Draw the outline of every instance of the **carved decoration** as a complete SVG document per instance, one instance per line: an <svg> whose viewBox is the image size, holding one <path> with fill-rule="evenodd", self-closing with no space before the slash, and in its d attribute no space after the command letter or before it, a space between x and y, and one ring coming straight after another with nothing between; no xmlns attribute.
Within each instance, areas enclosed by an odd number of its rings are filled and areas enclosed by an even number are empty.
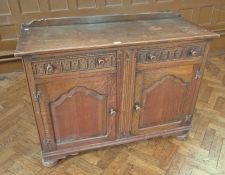
<svg viewBox="0 0 225 175"><path fill-rule="evenodd" d="M171 48L162 48L164 49L156 48L154 49L150 48L142 49L137 52L137 63L145 64L163 61L174 60L184 59L188 59L194 57L193 52L196 54L195 57L203 56L205 45L201 44L203 45L179 46Z"/></svg>
<svg viewBox="0 0 225 175"><path fill-rule="evenodd" d="M47 60L41 61L33 61L32 64L34 74L37 75L54 74L66 72L72 72L90 70L105 68L116 67L116 52L105 52L100 53L86 54L81 55L65 56L59 57L61 56L51 57ZM53 69L48 69L49 66L53 67L51 68Z"/></svg>
<svg viewBox="0 0 225 175"><path fill-rule="evenodd" d="M37 64L33 65L33 68L34 74L38 74L36 73L41 74L45 74L45 71L44 64Z"/></svg>
<svg viewBox="0 0 225 175"><path fill-rule="evenodd" d="M167 75L165 76L158 81L157 81L152 85L148 88L144 90L144 93L148 93L153 89L164 83L165 80L169 80L173 81L173 82L178 84L183 87L187 86L189 83L187 83L181 79L175 76L171 75Z"/></svg>
<svg viewBox="0 0 225 175"><path fill-rule="evenodd" d="M55 101L51 102L50 101L50 106L53 107L59 106L61 104L68 98L70 98L77 93L85 93L85 95L89 95L97 99L101 100L105 98L107 96L98 93L98 92L95 91L87 88L85 87L76 87L72 89L58 97Z"/></svg>
<svg viewBox="0 0 225 175"><path fill-rule="evenodd" d="M187 93L188 88L188 84L186 83L181 79L177 78L178 77L168 75L164 77L160 80L154 83L149 87L143 90L141 105L143 108L140 112L140 122L139 124L140 128L151 127L149 126L163 124L168 122L169 121L176 121L181 119L180 116L182 116L183 112L183 107L185 96ZM156 107L159 103L161 106L161 110L160 113L157 107Z"/></svg>
<svg viewBox="0 0 225 175"><path fill-rule="evenodd" d="M49 103L51 113L53 122L55 139L57 144L66 142L71 141L83 139L87 139L90 137L99 136L103 136L107 133L101 133L101 135L100 134L99 132L106 132L104 128L106 126L102 126L101 131L99 131L99 129L95 121L100 120L105 121L106 119L106 113L107 109L106 104L107 97L105 94L101 94L94 90L86 88L87 87L75 87L63 94L53 101ZM85 122L87 118L92 121L96 128L92 129L92 133L90 134L88 129L86 128L81 128L68 131L63 130L68 126L62 124L61 121L66 120L72 122L77 119L77 120ZM74 108L76 108L75 113L68 112L64 112L65 117L64 115L63 119L60 111L65 110L67 110L64 103L71 104L69 105L74 105ZM83 110L78 107L86 106L87 108L92 106L87 106L89 105L93 105L96 107L92 109L93 110L89 109L89 112L83 114L83 116L80 115L79 109ZM75 101L79 101L79 97L83 97L82 96L86 98L86 100L82 100L77 104L73 102ZM88 96L95 100L90 104L88 100ZM75 123L74 125L75 129L77 126ZM98 108L100 104L101 108Z"/></svg>

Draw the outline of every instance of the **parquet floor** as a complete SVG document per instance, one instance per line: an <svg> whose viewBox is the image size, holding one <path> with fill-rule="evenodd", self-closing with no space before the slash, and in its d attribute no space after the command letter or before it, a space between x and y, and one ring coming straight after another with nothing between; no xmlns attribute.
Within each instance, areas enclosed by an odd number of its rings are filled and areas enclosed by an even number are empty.
<svg viewBox="0 0 225 175"><path fill-rule="evenodd" d="M203 80L193 121L193 128L187 141L179 141L171 137L167 138L160 138L107 148L86 152L74 157L69 157L65 160L60 161L58 165L52 168L47 168L43 167L40 161L40 148L29 98L25 80L24 73L13 73L0 75L0 171L0 175L32 175L36 174L41 175L113 175L176 175L225 175L225 56L210 58Z"/></svg>

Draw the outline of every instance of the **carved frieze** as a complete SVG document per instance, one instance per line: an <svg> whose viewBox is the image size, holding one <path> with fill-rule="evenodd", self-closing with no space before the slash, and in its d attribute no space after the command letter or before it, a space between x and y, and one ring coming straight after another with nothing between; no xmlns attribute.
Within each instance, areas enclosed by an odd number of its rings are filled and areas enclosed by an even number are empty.
<svg viewBox="0 0 225 175"><path fill-rule="evenodd" d="M55 74L59 73L70 72L82 71L100 69L105 68L116 67L116 52L104 52L100 53L96 53L79 55L61 56L57 56L51 57L46 60L40 60L36 61L36 60L32 62L32 66L34 74L37 75Z"/></svg>
<svg viewBox="0 0 225 175"><path fill-rule="evenodd" d="M197 45L179 46L169 48L163 47L163 49L159 48L145 48L137 51L137 63L146 64L151 63L164 61L184 59L188 59L196 57L203 56L205 46L204 44L200 45L201 44Z"/></svg>

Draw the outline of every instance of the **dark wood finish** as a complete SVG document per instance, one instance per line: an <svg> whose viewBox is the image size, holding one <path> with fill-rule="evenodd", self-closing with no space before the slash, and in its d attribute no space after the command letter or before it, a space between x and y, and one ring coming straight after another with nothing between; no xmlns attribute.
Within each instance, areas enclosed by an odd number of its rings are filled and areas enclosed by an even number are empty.
<svg viewBox="0 0 225 175"><path fill-rule="evenodd" d="M100 76L93 73L88 76L77 78L69 78L63 77L55 81L49 81L36 86L36 89L41 92L41 96L39 100L41 115L43 116L45 129L44 133L48 140L55 144L50 146L51 151L55 150L58 147L63 147L63 145L71 146L71 144L76 145L83 145L92 142L102 142L108 140L113 139L115 135L115 121L116 113L111 114L112 110L116 110L116 74L114 73L105 74Z"/></svg>
<svg viewBox="0 0 225 175"><path fill-rule="evenodd" d="M178 13L170 12L152 12L150 16L148 13L142 13L138 15L133 14L127 15L129 14L125 14L115 15L116 14L108 15L89 16L77 17L68 17L64 18L67 20L62 20L62 18L55 18L43 19L33 20L27 23L23 24L24 26L23 25L24 28L29 27L37 27L49 25L47 26L53 26L58 25L56 26L64 25L83 24L104 23L119 22L130 21L145 20L160 19L165 18L163 19L170 18L168 19L175 18L182 16Z"/></svg>
<svg viewBox="0 0 225 175"><path fill-rule="evenodd" d="M21 24L27 22L35 20L40 20L44 18L52 18L67 17L71 18L74 16L78 17L80 16L91 15L124 14L130 13L130 14L151 12L172 11L179 13L186 19L205 28L218 33L222 36L214 41L210 50L213 52L223 53L225 49L225 27L224 8L225 2L222 0L217 0L213 1L209 0L198 0L198 3L194 0L185 1L175 0L165 0L161 1L155 0L156 1L150 0L103 0L98 1L88 0L84 0L84 2L76 0L61 1L55 0L48 0L40 2L37 0L30 0L27 2L24 0L2 0L0 3L0 52L10 51L15 52L16 45L18 38ZM7 56L3 59L8 61L0 60L0 72L3 73L16 71L20 71L23 69L21 60L15 62L13 57Z"/></svg>
<svg viewBox="0 0 225 175"><path fill-rule="evenodd" d="M74 18L74 25L71 25L72 21L68 24L66 18L62 19L60 25L37 27L26 25L22 27L18 46L15 55L20 56L26 54L40 54L56 52L61 52L64 50L68 51L114 47L142 44L148 44L160 42L163 37L165 43L168 42L186 40L197 40L210 38L218 36L218 35L201 28L179 17L175 18L173 14L171 19L169 19L169 14L162 13L160 20L148 20L147 15L148 15L150 19L156 15L151 13L144 15L144 20L141 20L142 15L136 18L140 20L131 20L129 19L134 15L118 15L117 19L123 18L123 21L118 22L106 22L107 18L111 21L112 16L106 16L101 23L102 16L96 16L97 23L79 24L81 23L76 24L77 18ZM116 20L115 15L112 20ZM94 17L88 17L92 19Z"/></svg>
<svg viewBox="0 0 225 175"><path fill-rule="evenodd" d="M161 136L175 135L179 138L185 138L191 127L192 116L208 52L211 39L219 36L186 21L179 16L168 13L157 14L111 16L83 18L56 19L32 22L23 26L15 55L22 57L27 78L42 149L43 164L47 166L55 165L56 161L70 155L75 155L81 151ZM87 25L82 21L88 21ZM97 20L96 24L92 19Z"/></svg>
<svg viewBox="0 0 225 175"><path fill-rule="evenodd" d="M0 3L0 50L15 50L17 39L19 35L19 29L21 24L32 20L46 18L53 18L79 16L89 16L113 14L142 13L151 12L172 11L180 13L184 18L194 23L219 33L223 36L221 41L219 38L216 43L213 43L213 50L224 50L225 48L223 43L224 41L225 22L224 13L225 13L224 8L225 2L222 0L198 0L196 3L196 0L183 1L177 0L106 0L71 0L65 1L51 0L47 1L29 0L29 2L24 0L2 0Z"/></svg>
<svg viewBox="0 0 225 175"><path fill-rule="evenodd" d="M28 90L24 73L12 73L1 75L0 87L1 105L1 118L0 127L2 132L0 132L1 144L0 154L1 166L0 171L2 175L11 174L61 174L80 174L84 175L109 174L131 174L150 175L154 174L181 175L191 174L200 175L212 175L216 174L223 175L225 168L224 164L225 156L225 146L223 143L224 138L225 120L225 87L225 54L217 57L209 57L203 78L195 111L193 117L192 128L189 134L188 141L178 141L171 137L152 139L124 145L112 146L106 148L93 151L87 151L76 156L70 156L66 159L58 164L53 168L46 168L40 164L40 150L34 118L32 116L32 108ZM109 143L112 144L117 144L116 140ZM145 139L140 134L138 139ZM185 134L184 132L179 134Z"/></svg>
<svg viewBox="0 0 225 175"><path fill-rule="evenodd" d="M189 65L185 65L181 66L172 66L164 68L148 69L138 69L136 76L135 100L135 106L133 124L133 134L139 134L153 132L170 128L174 128L188 124L186 122L187 118L192 116L192 112L186 107L189 107L193 101L189 99L193 97L195 90L192 88L195 88L196 81L195 77L197 73L195 72L199 70L199 66Z"/></svg>

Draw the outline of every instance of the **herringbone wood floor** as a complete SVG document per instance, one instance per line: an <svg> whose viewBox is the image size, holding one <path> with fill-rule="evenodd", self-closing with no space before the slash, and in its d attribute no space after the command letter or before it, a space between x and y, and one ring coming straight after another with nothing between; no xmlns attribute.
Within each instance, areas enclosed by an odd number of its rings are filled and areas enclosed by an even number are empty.
<svg viewBox="0 0 225 175"><path fill-rule="evenodd" d="M210 58L207 67L201 87L196 110L194 115L193 128L187 141L178 141L172 137L166 138L160 138L107 148L86 152L74 157L70 157L65 160L60 161L58 165L52 168L46 168L41 165L40 160L40 148L29 98L24 73L13 73L0 75L0 171L0 175L7 175L11 174L22 175L34 175L32 174L45 175L97 175L101 174L108 175L114 174L119 175L181 175L225 175L225 56Z"/></svg>

